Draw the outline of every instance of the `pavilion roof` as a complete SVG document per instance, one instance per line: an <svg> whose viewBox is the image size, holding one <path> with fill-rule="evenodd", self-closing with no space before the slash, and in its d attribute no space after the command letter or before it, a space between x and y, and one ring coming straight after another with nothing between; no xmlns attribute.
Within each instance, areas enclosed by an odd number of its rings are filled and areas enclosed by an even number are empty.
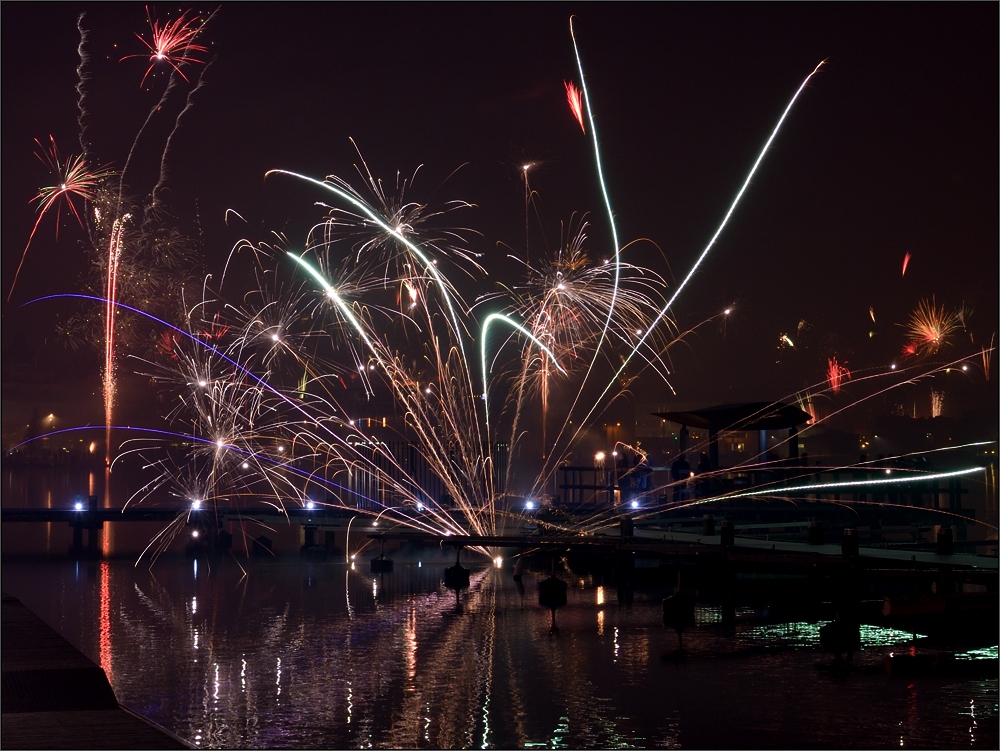
<svg viewBox="0 0 1000 751"><path fill-rule="evenodd" d="M757 430L790 429L807 422L812 418L809 414L795 406L779 402L751 402L745 403L726 404L688 411L653 413L654 415L685 426L701 428L714 432L732 430Z"/></svg>

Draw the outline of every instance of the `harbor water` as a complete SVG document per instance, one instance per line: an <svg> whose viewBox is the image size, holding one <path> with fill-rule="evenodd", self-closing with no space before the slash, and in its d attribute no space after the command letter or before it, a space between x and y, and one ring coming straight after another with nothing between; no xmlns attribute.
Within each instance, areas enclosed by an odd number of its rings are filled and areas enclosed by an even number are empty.
<svg viewBox="0 0 1000 751"><path fill-rule="evenodd" d="M235 556L192 559L172 550L151 563L123 549L101 560L71 561L51 538L7 545L22 525L5 525L2 586L106 670L120 702L201 748L997 748L998 742L996 647L959 652L960 670L903 676L885 670L886 657L928 651L918 634L863 628L863 648L846 674L830 669L832 657L819 648L819 621L774 622L759 608L738 608L735 624L723 624L721 608L707 601L696 606L694 627L683 631L683 652L676 632L663 626L661 593L637 587L631 604L619 604L615 589L560 568L556 571L569 585L567 604L554 612L538 605L538 583L548 572L526 572L519 587L508 561L499 568L482 558L462 557L471 570L470 587L456 594L441 581L455 553L430 549L396 559L393 572L372 575L367 561L379 552L373 546L360 553L353 567L340 557L308 562L290 550L271 558ZM7 474L6 491L14 492L18 483Z"/></svg>

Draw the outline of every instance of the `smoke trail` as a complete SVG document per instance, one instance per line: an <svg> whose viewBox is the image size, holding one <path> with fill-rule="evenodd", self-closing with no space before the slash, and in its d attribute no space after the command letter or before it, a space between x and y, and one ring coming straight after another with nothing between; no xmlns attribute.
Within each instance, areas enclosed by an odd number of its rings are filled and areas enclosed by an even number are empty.
<svg viewBox="0 0 1000 751"><path fill-rule="evenodd" d="M77 49L79 61L76 71L78 79L75 89L77 93L77 104L78 114L77 121L79 129L79 141L82 153L87 153L88 149L85 139L86 119L85 100L86 96L85 85L90 76L85 69L89 62L89 57L86 52L85 47L88 37L88 32L83 28L82 23L85 13L81 12L77 20L77 27L79 34L79 43Z"/></svg>
<svg viewBox="0 0 1000 751"><path fill-rule="evenodd" d="M152 190L150 200L150 208L155 208L158 203L157 196L167 179L167 160L173 138L180 126L182 118L192 108L194 101L194 96L204 84L204 74L212 63L210 62L204 68L195 87L188 92L185 106L177 116L174 126L166 140L161 156L159 180Z"/></svg>

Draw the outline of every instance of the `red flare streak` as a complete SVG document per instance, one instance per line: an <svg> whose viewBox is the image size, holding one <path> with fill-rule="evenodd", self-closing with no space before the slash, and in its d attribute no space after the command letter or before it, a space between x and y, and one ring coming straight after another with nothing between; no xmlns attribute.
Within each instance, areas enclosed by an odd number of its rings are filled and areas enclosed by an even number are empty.
<svg viewBox="0 0 1000 751"><path fill-rule="evenodd" d="M833 394L839 393L843 380L849 380L851 377L850 371L844 366L840 365L835 357L828 358L827 380Z"/></svg>
<svg viewBox="0 0 1000 751"><path fill-rule="evenodd" d="M577 88L573 82L568 81L564 81L568 102L572 112L584 133L586 132L584 124L583 114L582 91Z"/></svg>

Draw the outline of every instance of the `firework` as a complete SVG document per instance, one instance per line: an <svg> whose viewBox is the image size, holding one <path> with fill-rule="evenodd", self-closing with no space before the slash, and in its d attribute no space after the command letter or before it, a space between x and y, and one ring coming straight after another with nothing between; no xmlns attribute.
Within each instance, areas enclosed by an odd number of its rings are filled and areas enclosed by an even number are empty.
<svg viewBox="0 0 1000 751"><path fill-rule="evenodd" d="M136 37L148 48L150 64L140 83L140 89L144 84L146 79L158 63L164 62L186 81L188 80L181 69L182 65L190 63L205 63L191 54L208 51L206 47L194 42L204 24L195 25L200 19L196 17L188 19L188 11L183 12L177 19L165 22L161 27L159 21L152 19L147 5L147 17L151 30L152 42L148 42L143 36L137 33ZM128 55L121 58L120 62L130 58L145 57L144 53Z"/></svg>
<svg viewBox="0 0 1000 751"><path fill-rule="evenodd" d="M949 311L943 306L938 306L933 298L930 300L922 299L911 316L908 328L911 339L904 347L903 354L907 356L936 354L940 348L946 345L949 337L964 326L965 313L963 309Z"/></svg>
<svg viewBox="0 0 1000 751"><path fill-rule="evenodd" d="M568 81L564 81L568 104L575 118L579 124L583 132L586 133L584 121L583 108L582 93L573 82Z"/></svg>
<svg viewBox="0 0 1000 751"><path fill-rule="evenodd" d="M309 232L302 251L253 245L255 258L277 264L269 277L280 282L282 293L251 295L241 307L202 303L182 338L171 334L159 378L182 392L177 418L192 419L208 497L255 498L281 506L291 500L303 504L318 491L330 504L390 518L396 523L442 534L498 534L513 516L511 467L505 458L527 430L522 425L537 398L547 423L555 377L568 393L552 439L543 425L545 456L530 493L546 488L560 461L576 447L583 425L610 405L636 375L624 373L628 363L666 375L665 351L679 339L667 313L687 279L668 301L661 276L622 261L585 83L578 94L580 121L585 107L613 243L604 259L593 261L586 249L586 221L579 222L553 258L526 264L527 281L467 306L448 277L453 270L476 277L486 272L463 246L463 233L439 226L443 214L404 197L412 181L396 181L394 191L374 176L362 159L365 193L338 176L320 180L278 170L331 196L326 218ZM597 398L584 397L586 384L607 370L616 371ZM224 316L221 336L208 341L196 335L218 312ZM777 132L776 128L701 260L713 245ZM495 325L502 324L509 338L492 342ZM469 355L479 350L479 374Z"/></svg>
<svg viewBox="0 0 1000 751"><path fill-rule="evenodd" d="M9 301L29 247L45 215L55 207L56 213L56 237L58 238L59 222L61 211L64 205L83 227L83 220L72 199L79 198L86 202L94 200L101 185L113 172L105 166L93 168L84 154L71 156L62 161L54 137L50 136L50 146L46 149L40 141L36 139L37 148L36 155L49 169L55 179L55 185L42 188L31 202L38 202L38 217L30 233L29 238L14 276L8 296Z"/></svg>
<svg viewBox="0 0 1000 751"><path fill-rule="evenodd" d="M361 158L360 187L337 175L319 179L281 170L270 172L304 182L319 193L323 215L299 244L243 243L257 261L258 288L231 296L241 302L227 304L222 289L204 289L201 299L184 302L183 324L176 326L123 302L126 256L143 243L139 229L150 225L145 215L132 220L119 192L101 224L104 284L106 427L111 431L116 330L126 313L157 325L156 353L147 359L147 372L171 392L173 434L188 439L192 455L179 465L161 454L154 461L183 498L213 503L323 504L436 534L500 535L516 518L514 476L508 457L540 421L543 452L540 472L518 481L533 494L550 485L559 464L580 448L581 438L643 370L667 378L669 348L684 338L670 318L672 306L719 238L798 96L820 67L815 68L796 90L711 239L681 283L670 292L661 274L624 262L603 172L589 96L580 64L580 89L567 81L566 91L576 118L591 140L612 240L599 254L587 248L586 221L573 222L553 257L524 258L525 279L467 305L452 278L469 276L478 290L488 285L488 274L466 243L467 230L445 226L452 212L469 205L457 200L439 211L409 197L416 176L382 182ZM161 28L152 21L151 70L156 60L165 60L186 81L180 67L205 48L193 43L200 28L186 14ZM851 372L830 358L828 386L835 394ZM577 532L608 525L613 509L584 524L570 524ZM130 441L126 453L153 454L153 442ZM531 193L524 166L526 213ZM547 427L558 409L554 438Z"/></svg>
<svg viewBox="0 0 1000 751"><path fill-rule="evenodd" d="M905 276L908 266L912 256L908 251L904 256L902 264L902 269L901 276Z"/></svg>
<svg viewBox="0 0 1000 751"><path fill-rule="evenodd" d="M827 363L827 382L832 393L837 395L840 391L842 382L851 378L851 372L844 366L839 364L836 357L830 357Z"/></svg>

